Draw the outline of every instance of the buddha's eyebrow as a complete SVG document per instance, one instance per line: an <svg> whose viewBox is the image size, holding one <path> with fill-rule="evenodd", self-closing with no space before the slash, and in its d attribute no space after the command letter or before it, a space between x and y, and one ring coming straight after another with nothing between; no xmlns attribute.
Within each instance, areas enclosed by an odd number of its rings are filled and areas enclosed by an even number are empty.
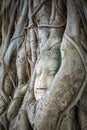
<svg viewBox="0 0 87 130"><path fill-rule="evenodd" d="M49 68L50 71L54 71L58 70L56 66L55 68Z"/></svg>
<svg viewBox="0 0 87 130"><path fill-rule="evenodd" d="M49 69L49 72L53 72L51 71L56 72L57 72L58 69L57 68L55 69Z"/></svg>

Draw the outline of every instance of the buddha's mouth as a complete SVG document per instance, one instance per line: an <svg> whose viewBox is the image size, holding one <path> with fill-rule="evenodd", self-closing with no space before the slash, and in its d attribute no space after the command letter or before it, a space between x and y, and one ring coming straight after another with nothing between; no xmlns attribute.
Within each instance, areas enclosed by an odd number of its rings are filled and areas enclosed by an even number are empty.
<svg viewBox="0 0 87 130"><path fill-rule="evenodd" d="M36 91L37 94L41 94L41 95L45 93L47 89L45 88L37 88Z"/></svg>

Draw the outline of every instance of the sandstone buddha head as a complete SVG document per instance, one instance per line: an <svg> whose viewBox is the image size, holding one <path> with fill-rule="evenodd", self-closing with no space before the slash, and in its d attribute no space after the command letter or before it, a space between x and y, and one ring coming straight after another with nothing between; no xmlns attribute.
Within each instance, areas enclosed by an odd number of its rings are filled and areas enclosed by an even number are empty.
<svg viewBox="0 0 87 130"><path fill-rule="evenodd" d="M39 100L45 93L50 86L53 80L53 79L57 72L60 66L61 58L60 50L59 48L56 48L52 49L48 51L44 52L41 54L40 55L37 61L36 70L36 74L34 86L34 95L36 100Z"/></svg>

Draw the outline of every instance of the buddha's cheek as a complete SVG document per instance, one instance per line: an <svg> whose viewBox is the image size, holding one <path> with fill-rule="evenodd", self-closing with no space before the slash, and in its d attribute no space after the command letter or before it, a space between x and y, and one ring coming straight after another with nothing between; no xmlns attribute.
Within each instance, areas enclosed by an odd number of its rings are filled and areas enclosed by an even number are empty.
<svg viewBox="0 0 87 130"><path fill-rule="evenodd" d="M42 82L38 79L36 77L34 88L34 95L36 100L39 100L44 94L47 89L42 89L43 85L42 87L43 83L44 82Z"/></svg>
<svg viewBox="0 0 87 130"><path fill-rule="evenodd" d="M53 75L51 76L47 76L47 88L49 88L50 87L54 77Z"/></svg>
<svg viewBox="0 0 87 130"><path fill-rule="evenodd" d="M46 75L44 80L40 80L39 78L36 78L34 88L34 95L36 100L39 100L45 93L50 86L54 77L55 76L48 76Z"/></svg>

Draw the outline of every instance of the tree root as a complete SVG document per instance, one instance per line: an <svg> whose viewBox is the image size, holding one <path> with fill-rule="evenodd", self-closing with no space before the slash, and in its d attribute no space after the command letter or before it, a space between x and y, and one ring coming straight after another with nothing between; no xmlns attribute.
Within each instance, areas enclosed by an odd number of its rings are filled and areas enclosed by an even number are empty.
<svg viewBox="0 0 87 130"><path fill-rule="evenodd" d="M34 65L35 65L37 57L36 48L36 34L34 30L34 28L30 28L29 34L29 38L31 49L31 58ZM33 23L32 14L31 1L32 0L29 0L29 11L28 16L30 21L29 22L31 25ZM31 68L31 76L33 72L33 68Z"/></svg>
<svg viewBox="0 0 87 130"><path fill-rule="evenodd" d="M9 28L8 29L8 33L6 37L5 44L3 50L3 58L4 56L6 51L10 42L10 41L12 34L14 24L16 12L18 5L18 1L16 4L13 12L12 15L10 22Z"/></svg>
<svg viewBox="0 0 87 130"><path fill-rule="evenodd" d="M18 34L23 35L24 33L24 24L26 27L27 21L26 17L27 15L27 2L28 1L24 2L24 6L21 12L21 14L18 20L18 22L16 26L16 27L13 37L18 36L20 35ZM11 42L4 57L4 63L7 65L5 66L9 66L10 60L14 51L19 48L22 43L23 43L24 37L17 39L16 40Z"/></svg>
<svg viewBox="0 0 87 130"><path fill-rule="evenodd" d="M82 7L81 0L74 0L77 6L79 14L80 14L81 19L83 23L84 29L86 33L87 36L87 23L84 12Z"/></svg>
<svg viewBox="0 0 87 130"><path fill-rule="evenodd" d="M31 16L32 16L32 17L36 15L36 14L41 8L45 3L46 1L47 3L47 0L43 0L43 2L41 2L34 12L33 12Z"/></svg>
<svg viewBox="0 0 87 130"><path fill-rule="evenodd" d="M57 25L50 25L44 24L38 25L39 28L43 27L52 28L60 28L64 26L65 26L65 22L66 24L65 20L62 24L55 26Z"/></svg>
<svg viewBox="0 0 87 130"><path fill-rule="evenodd" d="M50 19L50 24L52 24L55 18L56 8L55 9L56 0L52 0L52 9Z"/></svg>
<svg viewBox="0 0 87 130"><path fill-rule="evenodd" d="M80 56L85 69L86 74L85 77L85 78L81 87L78 93L71 103L67 106L60 116L57 127L57 130L61 130L60 129L61 122L64 116L68 116L66 115L69 114L71 109L75 106L80 99L84 91L87 84L87 66L82 53L80 49L76 43L74 42L76 41L74 41L66 34L64 35L67 40L75 47L77 51Z"/></svg>
<svg viewBox="0 0 87 130"><path fill-rule="evenodd" d="M16 88L16 86L12 77L11 74L12 73L10 69L8 70L11 72L7 72L8 75L11 81L14 88L15 90Z"/></svg>

